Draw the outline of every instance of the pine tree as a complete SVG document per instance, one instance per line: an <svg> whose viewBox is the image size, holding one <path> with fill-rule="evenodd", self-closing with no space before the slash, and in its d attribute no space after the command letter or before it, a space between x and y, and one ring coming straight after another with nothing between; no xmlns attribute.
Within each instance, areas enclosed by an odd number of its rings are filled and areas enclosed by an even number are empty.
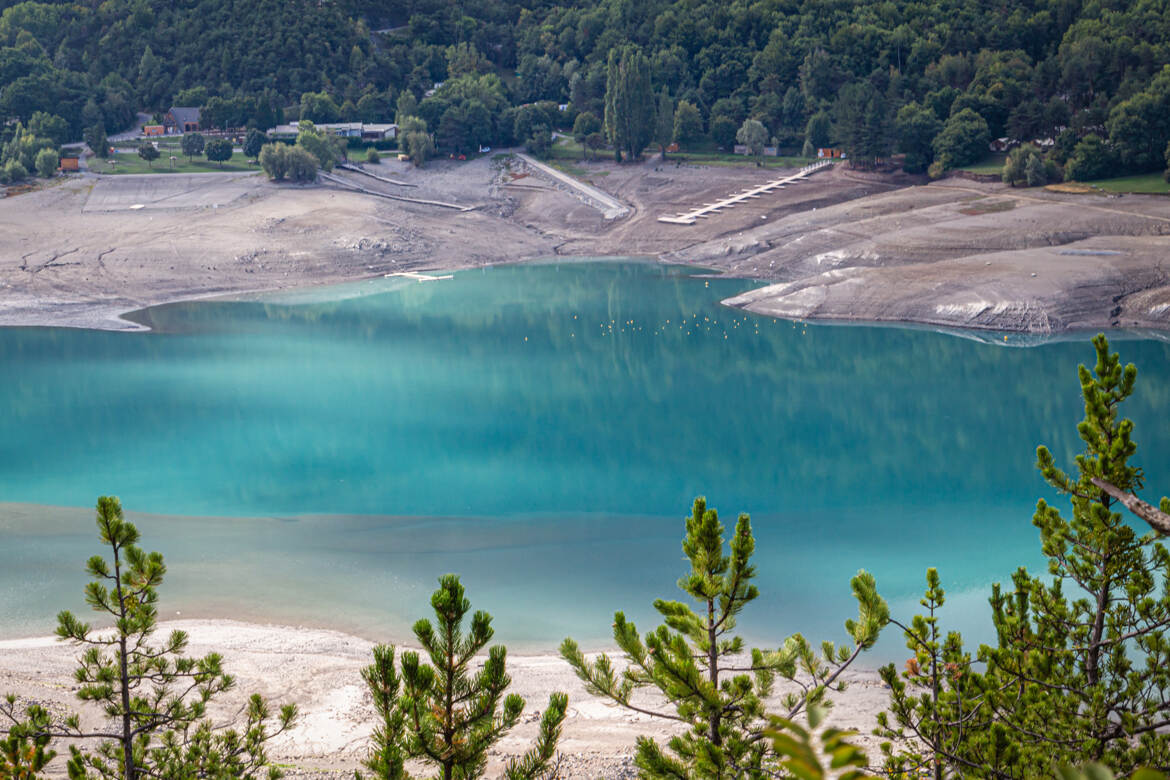
<svg viewBox="0 0 1170 780"><path fill-rule="evenodd" d="M472 663L494 635L489 614L477 610L471 617L469 631L464 633L464 623L471 605L457 576L450 574L440 577L440 586L431 597L436 623L423 619L415 623L413 631L430 663L423 663L419 653L411 651L401 653L400 672L395 668L394 649L383 645L374 649L374 663L362 672L381 720L373 736L374 749L364 765L380 780L406 780L410 777L404 768L405 760L417 757L435 768L442 780L469 780L483 776L489 750L517 723L526 703L516 694L503 695L511 682L506 672L506 647L492 646L482 667L473 674ZM553 693L543 714L536 744L525 754L508 762L504 775L508 780L533 780L546 774L552 766L568 700L564 693Z"/></svg>
<svg viewBox="0 0 1170 780"><path fill-rule="evenodd" d="M1119 416L1119 406L1133 391L1137 373L1132 363L1124 367L1102 334L1094 339L1097 361L1093 371L1080 365L1079 375L1086 416L1077 428L1086 450L1076 457L1077 476L1061 471L1046 446L1037 449L1037 466L1048 483L1071 500L1070 518L1040 499L1032 522L1039 529L1049 577L1035 576L1022 567L1013 574L1010 591L994 585L991 600L997 644L980 648L978 656L986 671L976 674L957 634L947 635L938 696L918 696L925 683L921 669L911 669L901 681L889 666L881 672L892 687L891 714L882 725L887 738L918 736L930 746L928 751L889 752L892 761L942 764L968 774L1023 778L1050 774L1058 767L1100 761L1125 776L1139 766L1170 769L1170 598L1170 554L1154 533L1137 534L1116 509L1119 502L1155 524L1161 513L1134 495L1144 484L1143 472L1129 462L1136 451L1132 422ZM928 641L917 618L907 638L919 646ZM1162 513L1170 509L1170 500L1162 499Z"/></svg>
<svg viewBox="0 0 1170 780"><path fill-rule="evenodd" d="M114 727L83 732L75 716L48 731L50 736L102 740L91 754L71 746L70 777L130 780L151 777L258 777L264 770L268 778L279 778L282 773L268 765L263 743L290 727L296 716L295 706L283 706L273 726L266 704L257 695L250 698L243 730L214 728L206 718L207 702L234 687L234 679L223 671L221 655L213 653L198 659L184 655L188 635L176 630L160 645L149 643L157 627L158 590L167 571L161 553L146 553L137 546L140 534L132 523L125 521L119 499L102 496L97 502L97 523L101 542L110 548L111 557L92 556L86 567L93 579L84 590L89 607L114 621L111 629L97 631L65 610L58 615L57 637L85 648L75 675L79 699L100 705Z"/></svg>
<svg viewBox="0 0 1170 780"><path fill-rule="evenodd" d="M9 725L0 731L7 734L0 742L0 780L35 780L56 755L56 751L49 748L51 740L50 730L51 722L48 712L37 704L28 705L22 714L18 712L16 696L8 695L0 705L0 715Z"/></svg>
<svg viewBox="0 0 1170 780"><path fill-rule="evenodd" d="M853 578L852 587L860 605L858 621L846 621L853 648L824 643L822 657L797 633L775 651L752 650L747 656L742 638L734 634L738 615L760 595L753 581L756 571L750 560L755 544L748 515L740 514L730 544L730 555L724 552L724 527L702 497L695 499L682 547L692 569L678 581L679 587L699 605L697 611L685 603L660 599L653 604L666 623L642 638L621 611L614 616L614 639L625 655L626 669L619 674L606 654L590 664L572 638L563 641L560 651L592 694L608 698L631 710L686 724L689 730L669 740L669 754L650 738L639 737L635 761L645 777L711 779L766 776L781 771L783 758L767 738L775 725L765 711L764 700L772 694L777 676L796 684L801 692L783 696L784 715L790 720L811 705L823 705L828 689L842 690L839 675L865 650L871 648L888 618L888 607L876 591L873 576L863 571ZM674 707L674 713L632 704L632 693L641 688L657 688Z"/></svg>

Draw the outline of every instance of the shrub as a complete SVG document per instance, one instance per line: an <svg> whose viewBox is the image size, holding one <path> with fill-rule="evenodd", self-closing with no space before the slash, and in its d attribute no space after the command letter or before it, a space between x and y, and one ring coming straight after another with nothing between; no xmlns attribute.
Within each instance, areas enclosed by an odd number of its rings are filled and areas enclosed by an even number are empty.
<svg viewBox="0 0 1170 780"><path fill-rule="evenodd" d="M271 180L278 181L286 179L299 182L312 181L317 177L318 160L301 146L292 146L282 143L270 143L262 147L258 158L262 169Z"/></svg>
<svg viewBox="0 0 1170 780"><path fill-rule="evenodd" d="M59 163L59 155L55 150L49 149L41 149L36 156L35 164L36 170L38 175L43 178L52 178L56 173Z"/></svg>
<svg viewBox="0 0 1170 780"><path fill-rule="evenodd" d="M373 164L379 164L381 158L377 149L372 147L367 150L366 157L366 162Z"/></svg>
<svg viewBox="0 0 1170 780"><path fill-rule="evenodd" d="M1117 160L1112 150L1102 138L1094 134L1088 134L1076 146L1073 154L1068 161L1066 167L1066 178L1079 181L1089 181L1108 177L1113 171Z"/></svg>
<svg viewBox="0 0 1170 780"><path fill-rule="evenodd" d="M14 183L19 182L28 177L29 172L19 160L12 159L4 166L2 179L4 183Z"/></svg>

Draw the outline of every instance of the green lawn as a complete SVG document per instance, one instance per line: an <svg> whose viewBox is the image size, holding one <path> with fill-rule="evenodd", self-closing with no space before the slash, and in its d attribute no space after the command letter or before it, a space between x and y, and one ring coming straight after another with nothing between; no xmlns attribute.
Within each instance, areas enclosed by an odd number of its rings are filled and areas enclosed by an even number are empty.
<svg viewBox="0 0 1170 780"><path fill-rule="evenodd" d="M668 154L668 160L683 161L692 164L722 166L755 166L756 161L753 157L716 151L712 152L699 152L681 151ZM762 157L762 166L766 168L799 168L817 161L817 158L791 157Z"/></svg>
<svg viewBox="0 0 1170 780"><path fill-rule="evenodd" d="M682 161L694 164L724 166L755 166L754 158L720 151L708 144L691 150L668 153L667 157L668 161ZM549 158L553 160L581 160L583 148L571 138L560 137L550 150ZM814 158L792 157L763 157L763 166L770 168L798 168L816 161ZM612 149L600 149L595 153L596 159L612 159ZM649 157L658 153L657 145L646 148L645 156Z"/></svg>
<svg viewBox="0 0 1170 780"><path fill-rule="evenodd" d="M965 166L959 169L970 173L988 175L997 175L1002 173L1007 156L1007 153L991 153L979 162L971 165Z"/></svg>
<svg viewBox="0 0 1170 780"><path fill-rule="evenodd" d="M1170 184L1165 179L1162 173L1154 173L1116 178L1087 182L1092 186L1103 191L1117 193L1154 194L1170 194Z"/></svg>
<svg viewBox="0 0 1170 780"><path fill-rule="evenodd" d="M172 168L169 154L165 153L148 166L147 162L135 154L117 154L109 158L116 160L116 165L111 167L106 160L96 157L89 158L88 164L91 171L104 174L183 173L194 173L236 171L258 171L259 167L252 164L240 154L234 154L233 158L221 164L210 162L201 157L196 157L190 164L182 154L175 154L176 159Z"/></svg>

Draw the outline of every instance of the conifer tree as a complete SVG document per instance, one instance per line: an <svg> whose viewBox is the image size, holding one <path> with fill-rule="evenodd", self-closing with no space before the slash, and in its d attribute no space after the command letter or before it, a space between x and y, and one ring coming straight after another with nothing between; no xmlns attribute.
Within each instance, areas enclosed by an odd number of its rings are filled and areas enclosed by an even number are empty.
<svg viewBox="0 0 1170 780"><path fill-rule="evenodd" d="M56 755L56 751L49 748L51 740L49 713L38 705L28 705L22 715L18 712L16 696L9 694L0 705L0 714L6 722L6 728L0 730L7 735L0 741L0 780L35 780Z"/></svg>
<svg viewBox="0 0 1170 780"><path fill-rule="evenodd" d="M469 780L483 776L489 751L518 721L526 702L516 694L503 695L511 682L506 672L506 647L492 646L482 667L473 673L473 661L494 635L489 614L476 610L465 634L464 623L471 605L457 576L450 574L440 577L440 586L431 597L436 622L420 619L412 628L430 664L423 662L418 652L402 652L399 672L395 667L395 649L383 645L374 649L374 663L362 672L381 720L373 735L373 751L364 764L380 780L407 780L410 776L403 767L407 759L418 758L434 768L442 780ZM562 693L553 693L543 714L536 744L525 754L508 762L503 775L509 780L532 780L544 776L554 764L556 749L569 698Z"/></svg>
<svg viewBox="0 0 1170 780"><path fill-rule="evenodd" d="M114 622L111 629L95 630L66 610L58 615L57 637L85 648L75 674L79 699L100 705L113 726L84 732L76 716L66 719L62 728L38 729L37 735L102 740L92 753L71 746L69 777L133 780L150 777L187 778L254 778L264 772L269 779L282 776L276 768L268 766L263 743L291 726L296 716L295 706L284 706L274 721L260 696L251 697L242 731L212 725L205 715L208 701L234 687L234 679L223 671L221 655L213 653L198 659L184 654L188 639L183 631L173 631L162 644L150 644L157 625L158 590L167 571L161 553L147 553L137 546L139 534L134 525L125 520L118 498L102 496L97 502L97 524L101 541L110 548L110 560L94 555L87 563L87 572L95 579L86 586L85 599L92 609Z"/></svg>
<svg viewBox="0 0 1170 780"><path fill-rule="evenodd" d="M1145 484L1142 470L1129 463L1136 450L1132 421L1120 417L1120 405L1133 391L1137 373L1132 363L1124 367L1102 334L1094 339L1097 361L1093 371L1080 365L1079 375L1086 416L1077 428L1086 450L1076 457L1076 477L1061 470L1046 446L1037 449L1037 466L1048 483L1071 499L1070 517L1041 499L1032 520L1039 530L1049 577L1036 576L1022 568L1013 574L1010 591L994 585L991 600L997 644L979 648L978 659L986 668L976 673L956 634L947 635L941 658L942 673L923 678L923 668L912 669L900 680L890 665L881 672L892 688L891 715L883 720L882 731L889 738L915 736L927 743L928 751L886 749L892 762L942 765L969 774L1018 778L1052 774L1060 766L1099 762L1126 776L1141 766L1170 769L1170 587L1170 553L1153 533L1138 534L1117 510L1119 502L1158 521L1157 510L1133 496ZM905 631L911 647L931 649L938 633L921 618ZM919 696L925 686L937 687L937 694Z"/></svg>
<svg viewBox="0 0 1170 780"><path fill-rule="evenodd" d="M635 761L645 777L711 779L766 776L781 772L783 758L768 737L773 727L764 704L778 677L796 684L800 691L783 697L784 714L789 720L811 705L824 705L828 689L842 690L839 675L865 650L871 648L888 618L888 607L876 591L873 576L862 570L851 583L859 605L859 619L845 621L853 647L823 643L820 657L800 634L793 635L776 651L751 650L748 656L742 638L734 633L738 615L760 595L753 581L756 571L750 560L755 544L748 515L739 515L728 553L724 551L724 527L702 497L697 499L687 521L683 549L692 569L678 581L679 587L699 605L697 610L682 602L658 599L653 604L666 623L642 638L621 611L614 616L614 639L625 655L626 669L619 673L605 653L590 664L572 638L563 641L560 651L592 694L608 698L627 709L686 724L689 730L669 740L669 753L650 738L639 737ZM632 704L631 695L641 688L657 688L674 707L674 712Z"/></svg>

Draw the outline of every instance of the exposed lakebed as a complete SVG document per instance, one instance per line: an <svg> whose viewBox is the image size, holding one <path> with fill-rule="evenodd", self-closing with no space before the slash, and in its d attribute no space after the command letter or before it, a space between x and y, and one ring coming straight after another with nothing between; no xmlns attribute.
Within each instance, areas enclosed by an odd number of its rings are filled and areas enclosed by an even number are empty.
<svg viewBox="0 0 1170 780"><path fill-rule="evenodd" d="M949 621L983 640L986 585L1039 558L1030 517L1037 497L1050 495L1033 467L1035 446L1045 442L1066 466L1081 446L1074 429L1082 414L1075 367L1094 358L1087 338L1013 349L924 330L792 324L719 306L750 283L693 276L694 269L625 262L570 262L463 271L442 282L380 280L261 300L167 305L134 314L152 333L116 333L61 329L0 329L0 393L0 636L44 633L59 608L81 609L84 558L98 551L90 507L98 494L118 494L140 524L146 547L163 551L171 568L161 613L329 625L376 638L404 639L442 572L462 573L474 605L494 613L499 637L527 647L551 648L567 633L595 646L605 644L613 609L624 609L646 629L654 596L675 597L683 519L695 495L704 494L730 527L740 510L753 514L762 600L740 623L748 636L773 643L797 629L814 639L842 639L841 623L853 614L847 579L864 566L902 616L914 607L925 567L937 565L954 599ZM1170 491L1170 343L1119 339L1113 345L1140 369L1137 392L1127 405L1152 494ZM898 656L896 637L882 645Z"/></svg>

